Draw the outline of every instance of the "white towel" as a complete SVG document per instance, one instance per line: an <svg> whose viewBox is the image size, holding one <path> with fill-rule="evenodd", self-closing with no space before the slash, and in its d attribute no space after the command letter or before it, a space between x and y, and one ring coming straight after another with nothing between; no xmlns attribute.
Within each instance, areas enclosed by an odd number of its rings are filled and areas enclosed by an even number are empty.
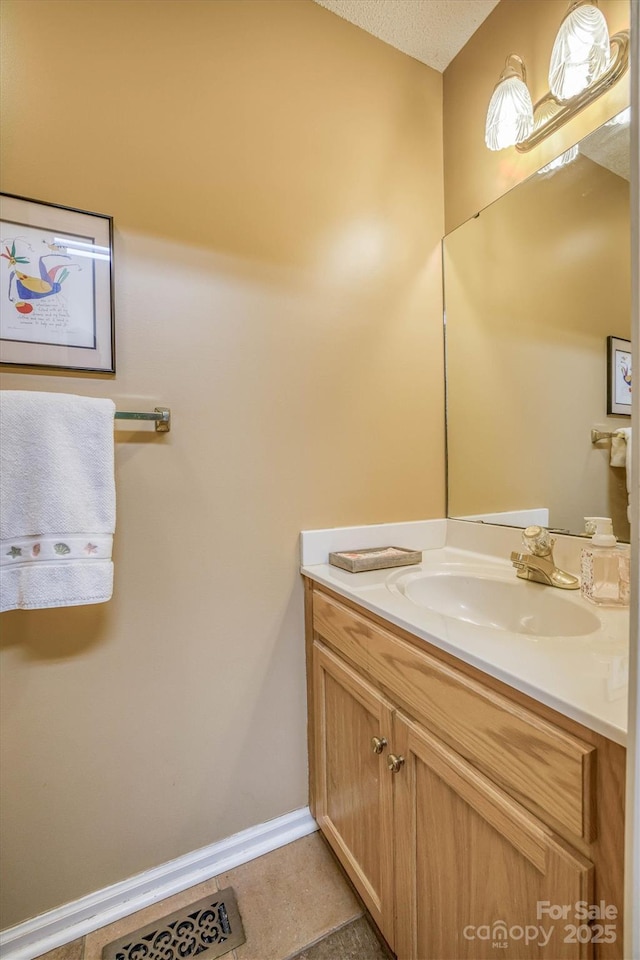
<svg viewBox="0 0 640 960"><path fill-rule="evenodd" d="M110 400L42 392L2 391L0 395L0 611L57 607L105 602L111 598L113 587L112 541L115 528L114 438L113 423L115 404Z"/></svg>
<svg viewBox="0 0 640 960"><path fill-rule="evenodd" d="M611 444L610 465L616 467L623 467L626 471L626 487L629 500L630 502L631 488L631 469L632 447L632 432L631 428L620 428L612 436ZM629 521L631 521L631 507L629 502L627 513Z"/></svg>
<svg viewBox="0 0 640 960"><path fill-rule="evenodd" d="M626 438L623 430L619 430L611 436L610 457L610 466L626 468L627 447Z"/></svg>

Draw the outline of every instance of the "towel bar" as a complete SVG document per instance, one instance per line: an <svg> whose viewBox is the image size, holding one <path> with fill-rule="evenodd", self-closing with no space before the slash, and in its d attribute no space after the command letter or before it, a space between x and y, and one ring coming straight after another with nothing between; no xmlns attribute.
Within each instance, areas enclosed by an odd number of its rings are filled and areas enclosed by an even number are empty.
<svg viewBox="0 0 640 960"><path fill-rule="evenodd" d="M615 431L600 431L595 428L591 430L591 442L594 444L602 440L607 439L611 439L615 435Z"/></svg>
<svg viewBox="0 0 640 960"><path fill-rule="evenodd" d="M169 432L171 425L171 412L169 408L163 407L155 407L153 413L116 411L115 415L115 419L155 421L155 428L156 432Z"/></svg>

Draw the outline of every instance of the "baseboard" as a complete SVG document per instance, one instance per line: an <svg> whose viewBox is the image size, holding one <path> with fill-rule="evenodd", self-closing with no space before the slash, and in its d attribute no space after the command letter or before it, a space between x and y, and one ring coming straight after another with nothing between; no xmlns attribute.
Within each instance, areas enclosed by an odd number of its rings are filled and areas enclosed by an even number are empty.
<svg viewBox="0 0 640 960"><path fill-rule="evenodd" d="M287 844L317 830L317 824L306 807L243 831L221 841L194 851L0 932L0 944L3 960L31 960L48 951L79 938L110 923Z"/></svg>

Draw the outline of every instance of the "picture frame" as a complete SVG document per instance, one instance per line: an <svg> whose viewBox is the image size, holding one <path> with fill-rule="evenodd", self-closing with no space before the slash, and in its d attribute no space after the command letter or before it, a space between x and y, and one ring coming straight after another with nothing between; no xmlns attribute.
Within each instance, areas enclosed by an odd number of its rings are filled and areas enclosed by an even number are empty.
<svg viewBox="0 0 640 960"><path fill-rule="evenodd" d="M0 192L0 365L82 371L103 374L115 374L115 344L113 298L113 219L109 216Z"/></svg>
<svg viewBox="0 0 640 960"><path fill-rule="evenodd" d="M612 336L608 336L607 341L607 415L624 416L631 416L632 362L631 341Z"/></svg>

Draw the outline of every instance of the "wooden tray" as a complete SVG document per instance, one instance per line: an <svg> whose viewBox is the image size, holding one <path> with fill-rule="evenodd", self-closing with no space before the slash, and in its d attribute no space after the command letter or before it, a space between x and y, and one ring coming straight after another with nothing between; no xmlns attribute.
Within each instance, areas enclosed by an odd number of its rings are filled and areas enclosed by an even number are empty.
<svg viewBox="0 0 640 960"><path fill-rule="evenodd" d="M382 547L329 553L329 563L350 572L361 572L422 563L422 552L394 546Z"/></svg>

